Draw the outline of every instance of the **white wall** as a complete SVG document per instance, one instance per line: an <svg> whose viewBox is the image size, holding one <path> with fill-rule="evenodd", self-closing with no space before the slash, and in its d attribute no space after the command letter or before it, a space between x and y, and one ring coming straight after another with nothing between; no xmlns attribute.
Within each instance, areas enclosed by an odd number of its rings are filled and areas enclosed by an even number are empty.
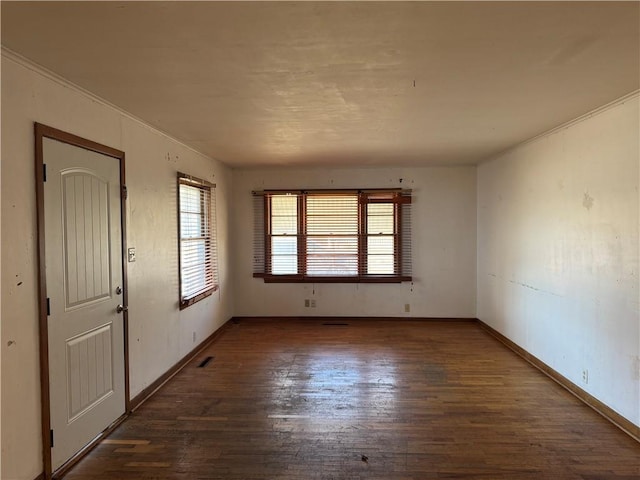
<svg viewBox="0 0 640 480"><path fill-rule="evenodd" d="M294 169L288 168L233 170L233 224L234 252L233 263L235 291L235 316L300 316L304 315L329 316L475 317L476 235L476 167L437 168ZM269 189L332 188L386 188L400 187L413 189L412 217L413 235L413 283L391 284L348 284L264 283L262 279L252 278L253 217L251 191ZM304 308L304 298L316 298L317 308ZM403 307L408 302L411 306L411 312L406 314Z"/></svg>
<svg viewBox="0 0 640 480"><path fill-rule="evenodd" d="M32 480L42 472L38 336L35 183L34 174L33 123L36 121L124 151L129 198L127 202L127 244L137 249L137 262L128 264L129 299L131 393L133 397L167 370L232 316L233 303L228 261L231 172L227 167L193 151L147 126L69 85L17 60L12 55L2 52L2 247L2 341L1 352L2 384L2 480ZM177 169L214 182L217 186L217 214L221 289L211 297L182 311L178 309L176 174Z"/></svg>
<svg viewBox="0 0 640 480"><path fill-rule="evenodd" d="M636 95L520 147L480 166L478 170L478 317L635 424L640 426L640 399L639 244L638 230L639 204L638 186L640 154L639 99ZM583 381L582 370L588 370L588 383Z"/></svg>

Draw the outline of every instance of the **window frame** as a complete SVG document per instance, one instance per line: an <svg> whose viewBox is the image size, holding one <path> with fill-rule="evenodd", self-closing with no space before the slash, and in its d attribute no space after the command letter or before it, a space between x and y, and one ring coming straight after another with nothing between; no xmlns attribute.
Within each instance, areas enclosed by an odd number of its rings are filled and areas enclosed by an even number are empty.
<svg viewBox="0 0 640 480"><path fill-rule="evenodd" d="M412 281L412 275L403 273L403 249L406 226L403 222L402 204L411 204L411 190L399 189L322 189L310 190L269 190L252 193L257 196L262 196L263 224L263 232L257 232L262 239L264 245L257 245L263 252L262 271L252 274L257 278L263 278L265 283L396 283ZM324 195L356 195L358 203L357 234L357 275L309 275L307 271L308 263L307 196ZM272 232L272 213L271 198L275 195L295 195L297 199L297 274L273 274L271 246ZM367 232L368 208L370 204L393 204L393 233L394 245L393 252L394 274L368 274L368 238L376 236Z"/></svg>
<svg viewBox="0 0 640 480"><path fill-rule="evenodd" d="M177 233L178 241L178 277L179 281L178 298L179 309L182 310L198 302L211 295L219 289L218 277L217 252L215 197L215 191L216 185L205 180L177 171L177 218L178 229ZM205 246L205 259L204 288L191 293L187 295L183 294L183 244L187 241L193 240L193 237L182 237L183 213L194 213L192 212L183 212L181 202L182 186L199 189L201 205L207 210L201 214L206 224L201 227L203 231L202 239Z"/></svg>

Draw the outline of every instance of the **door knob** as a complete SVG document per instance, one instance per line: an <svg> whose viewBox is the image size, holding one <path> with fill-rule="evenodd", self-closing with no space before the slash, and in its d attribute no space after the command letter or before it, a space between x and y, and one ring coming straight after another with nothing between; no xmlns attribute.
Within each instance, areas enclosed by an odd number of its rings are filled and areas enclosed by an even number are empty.
<svg viewBox="0 0 640 480"><path fill-rule="evenodd" d="M121 313L127 311L128 311L128 307L118 304L116 308L117 313Z"/></svg>

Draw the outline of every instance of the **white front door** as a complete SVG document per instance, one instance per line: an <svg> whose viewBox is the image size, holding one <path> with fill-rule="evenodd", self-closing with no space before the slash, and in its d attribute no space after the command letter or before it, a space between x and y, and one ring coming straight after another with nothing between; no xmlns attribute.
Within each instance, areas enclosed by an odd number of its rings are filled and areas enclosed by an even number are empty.
<svg viewBox="0 0 640 480"><path fill-rule="evenodd" d="M56 470L125 412L124 340L123 315L117 311L123 299L120 163L119 159L45 137L43 143L43 158L47 172L44 187L46 287L49 306L48 331L50 401L52 439L52 469Z"/></svg>

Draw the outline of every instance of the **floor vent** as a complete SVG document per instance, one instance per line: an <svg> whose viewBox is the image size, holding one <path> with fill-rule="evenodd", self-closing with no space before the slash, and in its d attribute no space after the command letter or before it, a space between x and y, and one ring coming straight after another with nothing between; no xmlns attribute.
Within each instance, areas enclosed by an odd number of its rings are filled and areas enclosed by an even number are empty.
<svg viewBox="0 0 640 480"><path fill-rule="evenodd" d="M209 356L202 360L201 362L198 366L198 368L202 368L208 365L214 358L213 356Z"/></svg>

